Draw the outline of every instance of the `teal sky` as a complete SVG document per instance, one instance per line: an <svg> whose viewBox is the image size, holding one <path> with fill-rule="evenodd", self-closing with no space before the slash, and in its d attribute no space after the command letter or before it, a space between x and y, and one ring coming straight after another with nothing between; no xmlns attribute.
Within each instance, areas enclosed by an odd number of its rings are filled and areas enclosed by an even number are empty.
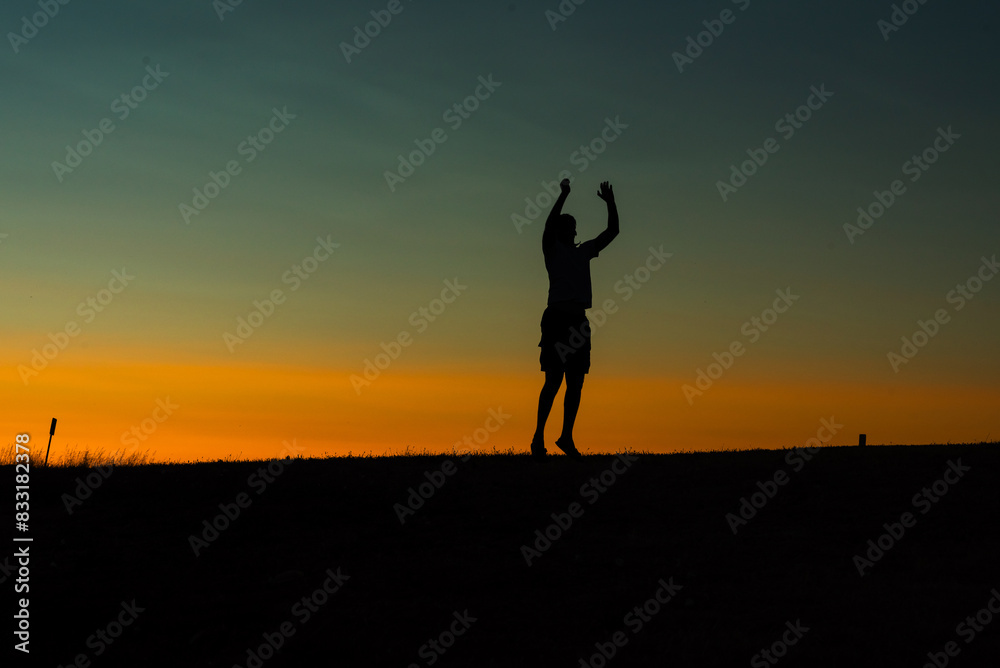
<svg viewBox="0 0 1000 668"><path fill-rule="evenodd" d="M945 295L1000 250L997 216L998 153L996 8L986 3L926 3L886 40L876 23L892 13L891 2L585 2L553 31L544 13L559 3L401 2L402 11L348 64L340 47L386 3L244 1L220 20L211 2L76 2L69 3L15 53L8 36L0 53L5 129L0 161L5 203L0 218L5 355L12 391L20 386L15 368L123 266L137 278L85 334L78 347L167 363L172 360L311 365L352 371L408 325L408 315L438 296L447 278L470 286L404 361L408 370L464 366L485 372L537 371L537 328L547 289L539 245L544 215L519 232L511 220L563 170L571 171L574 188L565 209L577 217L582 240L601 232L607 217L596 186L610 179L618 196L622 234L593 265L594 303L616 297L621 307L600 337L601 365L623 375L688 378L739 335L740 324L769 306L775 290L789 287L802 298L763 339L747 382L796 378L997 386L1000 281L990 282L901 375L890 370L885 355L945 302ZM283 273L313 251L319 236L341 245L236 353L228 352L220 336L282 282ZM874 226L850 243L843 228L898 178L907 190ZM781 148L725 202L716 184L773 136ZM438 127L448 136L413 174L391 192L384 175ZM61 183L51 166L106 118L116 127ZM178 209L233 159L242 170L188 225ZM625 304L613 287L660 246L674 256ZM725 9L736 18L681 74L672 57ZM932 145L942 127L961 136L915 183L902 173L903 164ZM806 102L813 85L834 93L787 141L774 123ZM111 104L157 66L168 75L123 120ZM250 163L239 144L266 126L277 108L295 117ZM599 136L609 117L628 127L582 172L572 154ZM475 92L481 76L501 84L455 130L442 114ZM21 32L22 17L39 12L37 3L17 0L0 9L3 32Z"/></svg>

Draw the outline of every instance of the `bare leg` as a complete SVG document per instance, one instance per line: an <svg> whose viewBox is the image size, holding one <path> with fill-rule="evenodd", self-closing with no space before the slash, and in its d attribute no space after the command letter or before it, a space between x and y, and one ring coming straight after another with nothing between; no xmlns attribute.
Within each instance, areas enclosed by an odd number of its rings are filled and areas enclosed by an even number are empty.
<svg viewBox="0 0 1000 668"><path fill-rule="evenodd" d="M572 433L579 407L584 379L584 373L566 372L566 379L567 386L564 399L564 416L562 433L559 440L572 444L573 440Z"/></svg>
<svg viewBox="0 0 1000 668"><path fill-rule="evenodd" d="M543 444L544 440L544 427L552 407L555 397L559 390L562 383L563 371L547 371L545 377L545 381L539 397L536 430L532 442L539 444Z"/></svg>

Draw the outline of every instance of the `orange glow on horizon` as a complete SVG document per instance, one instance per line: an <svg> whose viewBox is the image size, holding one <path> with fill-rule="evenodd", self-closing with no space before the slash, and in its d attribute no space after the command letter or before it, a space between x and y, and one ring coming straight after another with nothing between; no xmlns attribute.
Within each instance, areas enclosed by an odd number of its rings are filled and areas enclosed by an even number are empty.
<svg viewBox="0 0 1000 668"><path fill-rule="evenodd" d="M50 417L60 420L51 451L56 460L68 449L111 452L148 451L155 461L278 458L294 443L306 457L401 453L405 450L444 453L469 445L475 451L527 451L534 427L541 373L508 374L479 371L406 372L394 369L357 394L349 382L351 371L293 366L184 363L172 365L96 361L86 364L52 366L26 387L12 389L5 426L10 443L14 433L30 432L36 445L47 440ZM858 433L866 433L871 444L888 443L882 434L892 434L894 443L986 441L999 393L989 388L786 381L755 385L726 378L689 404L679 388L687 380L590 375L585 386L575 436L583 453L612 452L624 449L654 452L761 447L795 447L815 436L824 418L841 425L831 443L856 444ZM557 398L545 432L550 452L562 422L562 393Z"/></svg>

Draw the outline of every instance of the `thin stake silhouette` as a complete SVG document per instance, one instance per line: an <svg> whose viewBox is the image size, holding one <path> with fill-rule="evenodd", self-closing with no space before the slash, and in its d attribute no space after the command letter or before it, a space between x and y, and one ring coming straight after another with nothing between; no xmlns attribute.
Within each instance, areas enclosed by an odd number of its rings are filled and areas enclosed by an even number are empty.
<svg viewBox="0 0 1000 668"><path fill-rule="evenodd" d="M50 428L50 435L46 452L45 463L46 467L49 455L49 450L51 446L51 441L55 431L57 419L53 417Z"/></svg>

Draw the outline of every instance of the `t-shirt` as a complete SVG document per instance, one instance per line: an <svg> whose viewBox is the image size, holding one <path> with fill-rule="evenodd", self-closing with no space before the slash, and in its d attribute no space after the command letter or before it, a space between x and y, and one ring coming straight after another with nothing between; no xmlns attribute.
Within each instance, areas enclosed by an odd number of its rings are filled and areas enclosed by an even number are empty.
<svg viewBox="0 0 1000 668"><path fill-rule="evenodd" d="M572 246L554 238L549 246L543 245L544 260L549 279L548 305L559 304L576 306L584 309L592 307L592 288L589 261L599 255L596 240L587 241L577 246Z"/></svg>

